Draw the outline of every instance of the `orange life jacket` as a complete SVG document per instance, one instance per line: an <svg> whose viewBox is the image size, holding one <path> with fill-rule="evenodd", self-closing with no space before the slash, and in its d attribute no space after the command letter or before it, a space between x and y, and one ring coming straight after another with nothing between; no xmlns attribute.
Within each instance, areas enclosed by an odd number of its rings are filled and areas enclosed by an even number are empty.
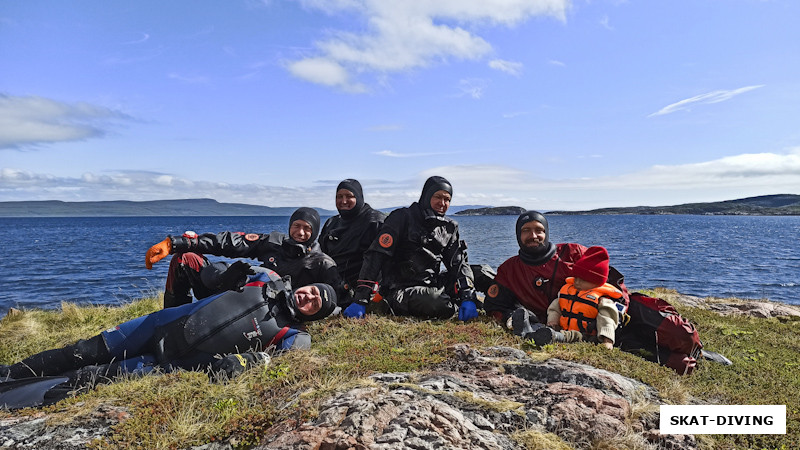
<svg viewBox="0 0 800 450"><path fill-rule="evenodd" d="M560 325L563 330L576 330L586 334L592 335L596 334L596 318L598 314L599 301L601 297L608 297L614 300L621 298L623 294L612 285L608 283L593 289L579 292L574 286L574 277L570 277L565 280L566 284L561 289L558 295L561 314Z"/></svg>

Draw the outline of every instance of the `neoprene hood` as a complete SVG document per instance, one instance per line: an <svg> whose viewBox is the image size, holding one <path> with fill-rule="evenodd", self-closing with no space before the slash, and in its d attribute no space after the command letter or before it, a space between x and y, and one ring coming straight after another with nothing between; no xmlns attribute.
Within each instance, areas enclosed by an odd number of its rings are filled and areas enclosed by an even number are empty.
<svg viewBox="0 0 800 450"><path fill-rule="evenodd" d="M520 248L519 255L523 262L530 265L540 265L545 263L552 257L556 250L556 245L550 242L550 235L548 221L542 214L536 211L527 211L518 217L515 228L517 241ZM545 230L545 239L540 245L534 248L529 248L525 246L521 240L521 230L524 225L532 221L536 221L542 224Z"/></svg>
<svg viewBox="0 0 800 450"><path fill-rule="evenodd" d="M315 209L306 207L299 207L291 216L289 222L289 227L296 220L303 220L312 226L312 233L310 239L301 244L310 245L316 241L320 231L320 217L318 213Z"/></svg>
<svg viewBox="0 0 800 450"><path fill-rule="evenodd" d="M288 300L288 305L295 319L302 322L309 322L323 319L329 316L334 310L337 304L337 295L335 289L329 285L324 283L314 283L308 286L315 286L319 289L322 300L322 306L318 312L309 316L301 313L297 307L294 289L292 292L291 299Z"/></svg>
<svg viewBox="0 0 800 450"><path fill-rule="evenodd" d="M337 210L342 218L346 219L357 216L361 211L365 203L361 184L356 179L345 179L339 183L336 189L337 194L340 189L344 189L352 192L356 199L356 204L351 210Z"/></svg>
<svg viewBox="0 0 800 450"><path fill-rule="evenodd" d="M433 211L431 207L431 200L434 194L439 190L443 190L449 193L453 197L453 188L449 181L443 177L439 176L431 176L426 180L419 200L419 204L424 210Z"/></svg>

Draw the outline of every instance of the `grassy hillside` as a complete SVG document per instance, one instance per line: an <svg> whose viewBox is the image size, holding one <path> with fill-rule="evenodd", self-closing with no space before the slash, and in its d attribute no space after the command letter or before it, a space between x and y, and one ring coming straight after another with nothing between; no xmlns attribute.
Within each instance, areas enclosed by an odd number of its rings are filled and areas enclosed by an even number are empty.
<svg viewBox="0 0 800 450"><path fill-rule="evenodd" d="M609 352L588 344L555 345L537 349L504 331L484 316L467 324L456 321L427 321L371 316L362 321L333 318L312 325L310 331L314 340L312 351L291 353L274 358L271 365L249 371L229 382L210 382L206 374L189 372L147 376L116 382L45 409L65 421L86 414L102 402L127 406L132 417L116 426L111 441L96 444L96 448L184 448L233 436L238 445L255 444L271 424L291 418L302 421L315 417L323 400L335 392L359 385L367 375L380 372L424 371L448 358L448 346L464 342L476 347L501 345L525 349L534 359L555 357L589 364L649 383L672 403L683 403L693 396L708 404L787 404L787 435L731 435L698 437L707 448L800 448L800 379L797 354L800 349L800 319L725 318L705 310L677 307L696 324L707 348L726 354L734 363L732 367L703 362L694 374L684 378L663 367L618 351ZM87 337L120 322L160 308L161 299L146 299L118 307L77 307L65 303L60 311L28 311L0 320L0 363L9 364L27 355ZM649 292L667 299L668 291Z"/></svg>

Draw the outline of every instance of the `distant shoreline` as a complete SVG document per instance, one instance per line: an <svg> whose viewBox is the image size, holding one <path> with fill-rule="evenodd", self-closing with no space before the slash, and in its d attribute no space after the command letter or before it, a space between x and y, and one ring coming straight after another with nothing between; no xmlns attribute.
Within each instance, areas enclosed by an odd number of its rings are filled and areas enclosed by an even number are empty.
<svg viewBox="0 0 800 450"><path fill-rule="evenodd" d="M0 202L0 218L70 217L119 217L220 216L290 216L298 207L274 207L234 203L221 203L211 199L180 199L176 200L134 201L67 202L54 200L42 201L22 201ZM671 206L643 206L599 209L579 211L552 210L544 212L549 215L731 215L754 216L800 216L800 195L788 194L777 194L717 202L693 203ZM507 215L516 216L527 210L519 206L483 206L465 205L450 208L449 213L455 216L486 216ZM320 208L314 208L323 216L335 216L339 211ZM389 212L396 208L384 208L380 211Z"/></svg>

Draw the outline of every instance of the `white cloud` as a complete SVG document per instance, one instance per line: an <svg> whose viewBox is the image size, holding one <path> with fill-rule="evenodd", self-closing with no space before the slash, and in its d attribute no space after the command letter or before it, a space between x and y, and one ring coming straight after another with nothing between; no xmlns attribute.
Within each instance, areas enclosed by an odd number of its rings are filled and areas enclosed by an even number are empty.
<svg viewBox="0 0 800 450"><path fill-rule="evenodd" d="M474 99L480 99L483 95L486 88L487 83L485 80L477 79L465 79L459 81L458 88L461 92L461 96L466 96L470 97Z"/></svg>
<svg viewBox="0 0 800 450"><path fill-rule="evenodd" d="M520 76L522 71L523 65L522 63L496 59L489 62L489 67L493 69L498 70L510 74L514 76Z"/></svg>
<svg viewBox="0 0 800 450"><path fill-rule="evenodd" d="M150 39L150 35L146 33L142 33L142 37L138 39L132 41L124 42L123 45L133 45L143 43L149 40Z"/></svg>
<svg viewBox="0 0 800 450"><path fill-rule="evenodd" d="M131 120L125 113L86 103L66 103L35 96L20 97L0 94L0 149L13 149L66 141L77 141L102 136L106 133L107 121L120 119Z"/></svg>
<svg viewBox="0 0 800 450"><path fill-rule="evenodd" d="M363 86L350 87L353 74L373 74L377 76L424 67L450 59L479 60L492 52L492 45L467 27L483 25L512 26L535 16L551 16L564 21L570 0L490 0L478 1L444 0L439 1L419 0L392 1L378 0L304 0L304 6L331 14L353 13L365 19L366 29L363 33L330 32L328 38L315 43L317 54L286 64L289 71L299 78L315 83L342 88L363 93ZM497 70L520 70L512 63L508 63ZM310 67L323 68L322 75ZM333 67L344 73L334 73ZM301 63L311 62L311 67Z"/></svg>
<svg viewBox="0 0 800 450"><path fill-rule="evenodd" d="M765 85L753 85L731 90L719 90L695 96L666 106L654 113L649 115L648 117L663 115L672 113L677 111L684 110L689 111L692 104L710 104L717 103L729 100L736 96L749 91L763 87Z"/></svg>
<svg viewBox="0 0 800 450"><path fill-rule="evenodd" d="M783 193L800 193L800 147L781 153L743 154L700 163L673 165L658 165L636 172L596 178L582 176L571 179L553 179L518 168L496 165L469 165L436 167L421 173L422 180L432 175L444 176L454 185L454 201L458 204L500 204L481 201L486 196L506 199L515 205L537 209L591 209L607 207L646 205L653 206L680 204L698 201L728 200L752 196Z"/></svg>
<svg viewBox="0 0 800 450"><path fill-rule="evenodd" d="M190 76L182 75L174 72L167 74L168 78L189 84L205 84L209 83L209 79L204 76Z"/></svg>
<svg viewBox="0 0 800 450"><path fill-rule="evenodd" d="M514 118L530 114L530 112L526 111L519 111L517 112L504 113L501 117L508 119Z"/></svg>
<svg viewBox="0 0 800 450"><path fill-rule="evenodd" d="M566 65L564 62L556 60L550 60L549 59L548 64L557 66L562 67L566 67Z"/></svg>
<svg viewBox="0 0 800 450"><path fill-rule="evenodd" d="M610 24L610 20L608 16L603 16L599 21L600 25L605 29L613 31L614 29Z"/></svg>
<svg viewBox="0 0 800 450"><path fill-rule="evenodd" d="M443 155L448 155L455 154L455 152L442 152L420 153L400 153L389 150L382 150L384 151L374 152L375 155L390 157L395 158L411 158L432 156Z"/></svg>
<svg viewBox="0 0 800 450"><path fill-rule="evenodd" d="M800 193L800 147L781 153L758 153L737 155L699 163L674 165L658 165L635 172L594 178L582 174L570 179L554 179L548 174L535 173L526 168L490 164L442 166L426 170L409 179L383 180L360 179L368 202L375 207L382 208L407 205L418 198L425 179L433 175L445 176L454 186L454 205L479 204L500 206L513 205L542 210L565 209L584 209L644 205L654 206L706 201L728 200L758 195L786 193ZM78 177L60 177L3 167L0 171L0 196L4 201L33 200L93 201L102 200L147 200L193 198L212 198L219 201L274 206L310 206L333 209L333 190L339 180L319 180L299 187L228 183L186 179L172 174L138 171L123 171L99 174L85 173ZM387 152L387 156L400 157L397 153Z"/></svg>

